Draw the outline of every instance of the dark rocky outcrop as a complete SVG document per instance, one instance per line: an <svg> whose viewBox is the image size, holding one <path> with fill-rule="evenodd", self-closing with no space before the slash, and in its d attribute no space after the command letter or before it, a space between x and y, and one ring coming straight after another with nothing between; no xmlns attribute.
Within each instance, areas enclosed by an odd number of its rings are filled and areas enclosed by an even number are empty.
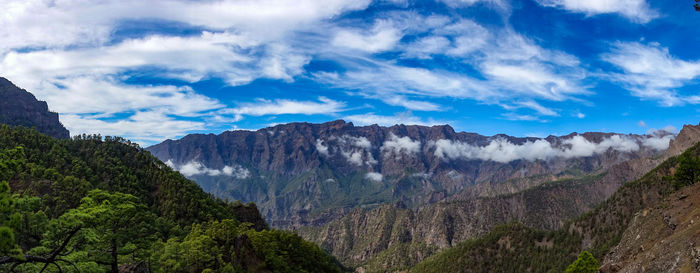
<svg viewBox="0 0 700 273"><path fill-rule="evenodd" d="M40 132L55 138L65 139L70 137L69 131L60 123L58 114L49 110L46 102L37 100L31 93L16 86L7 79L0 77L0 123L7 124L13 126L22 126L35 129Z"/></svg>

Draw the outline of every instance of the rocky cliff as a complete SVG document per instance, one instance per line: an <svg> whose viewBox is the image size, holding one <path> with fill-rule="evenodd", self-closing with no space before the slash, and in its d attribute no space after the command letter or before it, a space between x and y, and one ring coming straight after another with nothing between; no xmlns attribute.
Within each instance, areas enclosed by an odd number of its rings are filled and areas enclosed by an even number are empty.
<svg viewBox="0 0 700 273"><path fill-rule="evenodd" d="M611 249L603 261L601 272L608 273L617 272L621 273L644 272L700 272L700 205L700 184L696 184L667 197L656 206L650 207L636 213L629 226L622 236L621 240L618 245Z"/></svg>
<svg viewBox="0 0 700 273"><path fill-rule="evenodd" d="M573 179L602 173L612 166L629 160L656 156L668 146L668 141L674 137L665 133L654 135L624 135L608 133L590 133L544 138L518 138L505 135L485 136L473 133L456 132L448 125L427 127L398 125L389 127L373 126L358 127L341 120L322 124L293 123L252 131L228 131L218 135L189 135L179 140L170 140L148 148L156 156L200 184L205 190L223 198L255 202L272 226L290 228L305 226L319 226L340 218L355 208L369 208L398 202L401 206L416 208L451 198L482 197L513 193L545 183L563 179Z"/></svg>
<svg viewBox="0 0 700 273"><path fill-rule="evenodd" d="M49 110L46 102L37 100L32 94L25 90L21 89L5 78L0 77L0 123L7 124L13 126L22 126L35 129L40 132L56 138L63 139L70 138L69 131L60 123L58 114Z"/></svg>

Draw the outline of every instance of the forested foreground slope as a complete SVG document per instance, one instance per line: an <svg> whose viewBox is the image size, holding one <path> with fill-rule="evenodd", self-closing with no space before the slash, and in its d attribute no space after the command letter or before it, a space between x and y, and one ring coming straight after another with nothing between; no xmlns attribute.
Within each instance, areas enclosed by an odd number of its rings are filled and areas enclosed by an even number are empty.
<svg viewBox="0 0 700 273"><path fill-rule="evenodd" d="M254 204L233 203L216 199L144 150L124 139L98 136L83 136L72 139L58 140L26 128L0 125L0 271L29 272L124 272L187 272L341 272L336 262L316 246L289 232L268 229Z"/></svg>
<svg viewBox="0 0 700 273"><path fill-rule="evenodd" d="M689 149L679 156L670 158L640 179L624 185L610 198L591 211L568 223L559 230L547 232L527 227L517 223L500 226L481 238L464 242L431 257L410 270L410 272L564 272L582 251L590 251L596 259L604 261L603 272L640 272L643 267L650 272L665 272L672 267L681 272L699 272L700 251L695 244L699 239L698 228L695 224L698 220L697 204L687 201L689 194L700 192L700 184L696 184L700 178L700 143ZM654 237L638 240L642 235ZM671 242L684 242L675 244Z"/></svg>

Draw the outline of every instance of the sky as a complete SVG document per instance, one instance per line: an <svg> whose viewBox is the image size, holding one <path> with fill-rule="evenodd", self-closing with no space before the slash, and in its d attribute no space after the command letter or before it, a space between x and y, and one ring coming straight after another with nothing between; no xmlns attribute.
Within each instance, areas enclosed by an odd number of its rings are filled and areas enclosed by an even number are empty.
<svg viewBox="0 0 700 273"><path fill-rule="evenodd" d="M73 136L81 133L123 136L146 146L193 133L215 133L238 129L257 129L287 122L323 122L340 119L359 125L419 124L424 125L450 124L458 131L540 137L590 131L644 133L659 127L671 130L700 122L700 14L692 8L694 1L596 0L423 0L251 0L217 1L167 0L157 1L127 0L1 0L0 12L0 74L49 103Z"/></svg>

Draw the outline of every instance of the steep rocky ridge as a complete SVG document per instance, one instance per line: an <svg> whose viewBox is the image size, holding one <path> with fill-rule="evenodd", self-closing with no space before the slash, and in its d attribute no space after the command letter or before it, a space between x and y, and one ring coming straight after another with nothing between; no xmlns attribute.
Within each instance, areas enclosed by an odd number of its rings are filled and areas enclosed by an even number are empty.
<svg viewBox="0 0 700 273"><path fill-rule="evenodd" d="M400 125L385 127L375 125L360 127L340 120L321 124L293 123L252 131L228 131L218 135L189 135L179 140L169 140L148 148L157 157L197 182L207 191L223 198L255 202L272 226L291 228L306 226L319 226L340 218L355 208L369 208L397 202L402 206L413 208L425 206L451 197L494 196L506 193L513 193L545 183L566 178L576 179L605 172L611 166L632 159L646 158L659 155L658 147L647 145L650 139L669 141L671 135L621 135L609 133L589 133L547 138L520 138L503 135L484 136L473 133L456 132L449 126L410 126Z"/></svg>
<svg viewBox="0 0 700 273"><path fill-rule="evenodd" d="M424 207L412 209L404 207L400 204L383 206L375 209L356 209L343 218L322 227L307 227L297 230L302 236L317 243L350 266L359 266L365 263L374 264L373 257L393 256L381 253L406 245L421 245L423 251L432 251L453 246L462 241L484 235L496 226L514 221L539 229L552 230L562 227L568 219L575 217L589 210L612 195L624 182L636 180L668 158L677 155L700 140L700 125L696 126L687 125L670 144L670 148L662 154L654 157L634 159L616 164L604 172L581 177L561 179L515 193L502 195L479 192L479 188L494 183L485 183L465 189L445 201ZM420 261L403 255L411 260L394 260L393 264L384 264L389 268L408 265ZM419 256L427 256L424 252Z"/></svg>
<svg viewBox="0 0 700 273"><path fill-rule="evenodd" d="M629 226L622 236L620 243L609 251L603 262L603 266L601 271L626 273L639 272L700 272L700 205L700 184L695 184L667 197L659 204L636 213Z"/></svg>
<svg viewBox="0 0 700 273"><path fill-rule="evenodd" d="M21 89L5 78L0 77L0 123L15 126L22 126L35 129L40 132L59 139L65 139L70 137L69 132L60 122L58 114L54 112L49 111L47 103L43 101L38 101L32 94L25 90Z"/></svg>

